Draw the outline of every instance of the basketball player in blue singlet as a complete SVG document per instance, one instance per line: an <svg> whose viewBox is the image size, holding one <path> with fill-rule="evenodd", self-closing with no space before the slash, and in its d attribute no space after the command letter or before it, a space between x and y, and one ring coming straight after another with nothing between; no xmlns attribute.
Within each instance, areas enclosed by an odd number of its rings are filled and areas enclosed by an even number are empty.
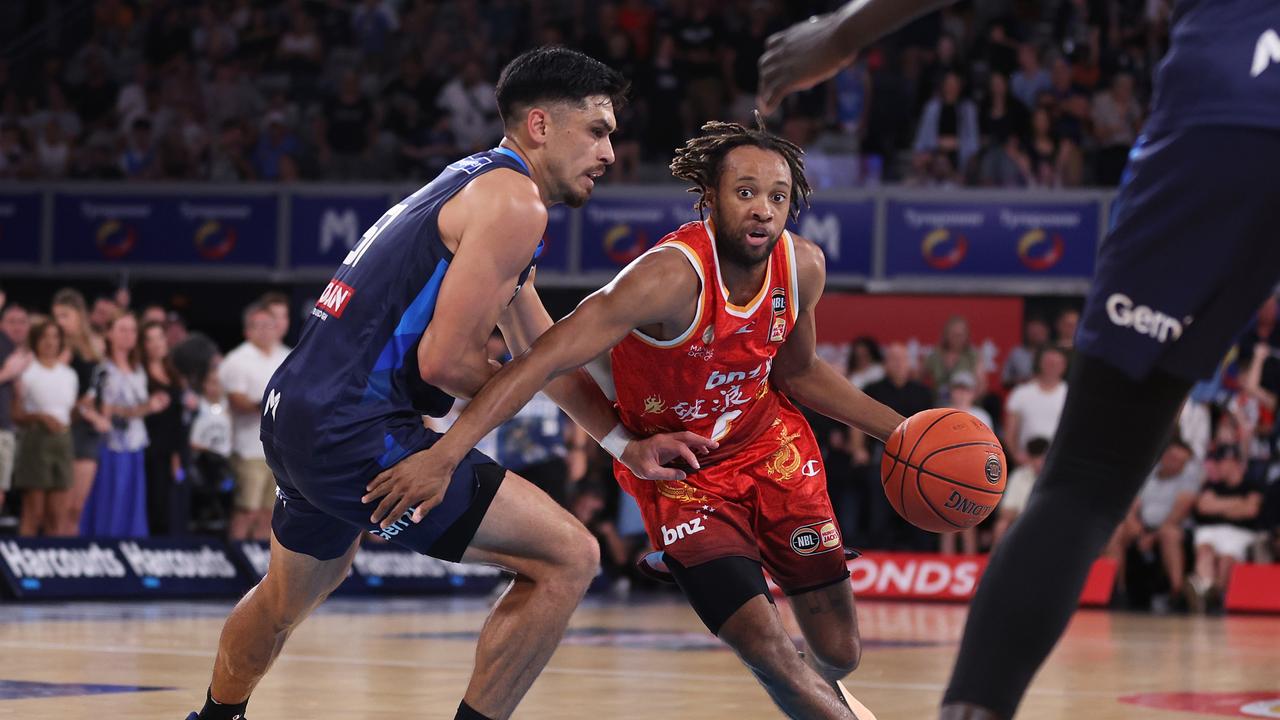
<svg viewBox="0 0 1280 720"><path fill-rule="evenodd" d="M945 720L1009 718L1071 616L1090 567L1130 505L1168 437L1192 382L1209 376L1280 276L1280 182L1280 3L1275 0L1174 0L1170 48L1157 72L1152 113L1130 157L1078 333L1065 408L1047 463L1025 510L992 557L973 602L959 654L940 714ZM760 105L770 111L788 94L830 78L862 48L915 17L948 4L948 0L854 0L829 15L811 19L769 38L761 62Z"/></svg>
<svg viewBox="0 0 1280 720"><path fill-rule="evenodd" d="M345 578L363 531L444 560L497 564L516 572L516 580L493 610L478 639L475 668L456 718L508 718L552 654L571 614L598 568L598 545L586 529L542 492L473 450L438 496L416 507L377 508L386 522L372 522L375 506L363 503L367 484L380 474L414 473L416 455L440 436L424 428L422 415L443 416L457 398L471 398L495 371L484 351L495 324L517 355L552 323L531 284L550 205L581 206L614 156L608 136L615 130L614 105L627 86L621 75L589 57L563 48L539 48L516 58L504 70L495 89L506 132L500 147L460 160L385 214L352 249L310 313L297 347L274 375L263 398L261 438L280 490L273 514L270 569L262 581L241 600L224 625L205 708L187 720L242 719L249 695L280 651L291 630ZM657 436L641 441L619 436L616 412L586 372L548 388L547 393L596 439L611 438L611 452L649 478L679 479L684 474L661 465L679 456L696 467L694 453L709 445L687 434Z"/></svg>

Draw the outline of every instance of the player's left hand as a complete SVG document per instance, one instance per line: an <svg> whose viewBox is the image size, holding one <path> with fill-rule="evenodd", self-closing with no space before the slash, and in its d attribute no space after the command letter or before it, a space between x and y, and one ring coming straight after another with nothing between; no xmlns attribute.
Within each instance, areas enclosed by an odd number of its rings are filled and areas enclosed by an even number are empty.
<svg viewBox="0 0 1280 720"><path fill-rule="evenodd" d="M379 474L366 487L367 492L362 498L362 502L368 504L380 499L369 520L383 529L387 529L401 518L411 507L415 509L411 520L417 524L432 509L441 502L448 487L456 464L448 462L442 457L439 450L430 448L413 454Z"/></svg>
<svg viewBox="0 0 1280 720"><path fill-rule="evenodd" d="M620 461L639 478L651 480L683 480L687 475L681 469L666 467L666 464L676 460L681 460L695 471L701 468L697 456L707 454L718 447L718 443L691 432L665 433L630 441L623 451Z"/></svg>
<svg viewBox="0 0 1280 720"><path fill-rule="evenodd" d="M843 46L837 34L839 24L833 14L812 17L766 39L765 51L759 60L759 85L757 105L763 114L768 115L791 93L809 88L832 77L854 57L857 48Z"/></svg>

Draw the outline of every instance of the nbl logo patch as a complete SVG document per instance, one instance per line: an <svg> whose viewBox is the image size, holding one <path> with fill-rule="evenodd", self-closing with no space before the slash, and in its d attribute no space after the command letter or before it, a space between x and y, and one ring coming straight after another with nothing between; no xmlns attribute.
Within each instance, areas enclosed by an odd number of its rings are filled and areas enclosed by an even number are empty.
<svg viewBox="0 0 1280 720"><path fill-rule="evenodd" d="M769 342L781 342L785 339L786 323L786 292L784 288L775 288L772 293L771 301L772 313L772 319Z"/></svg>
<svg viewBox="0 0 1280 720"><path fill-rule="evenodd" d="M799 527L792 534L790 538L790 544L793 551L802 556L809 556L829 552L841 546L841 539L839 531L832 519L828 519Z"/></svg>

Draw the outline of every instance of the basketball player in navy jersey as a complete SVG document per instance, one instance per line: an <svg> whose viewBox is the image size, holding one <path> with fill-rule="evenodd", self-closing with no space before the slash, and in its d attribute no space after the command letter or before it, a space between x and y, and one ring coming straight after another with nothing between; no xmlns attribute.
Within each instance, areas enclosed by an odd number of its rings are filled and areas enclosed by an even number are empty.
<svg viewBox="0 0 1280 720"><path fill-rule="evenodd" d="M516 572L515 581L493 610L479 637L473 674L455 718L508 718L551 656L573 611L598 568L598 546L588 531L546 495L473 449L415 523L413 507L401 507L381 525L370 521L374 507L361 501L367 483L380 473L414 473L416 455L441 437L423 427L422 415L444 416L457 398L471 398L495 371L484 351L495 324L517 356L552 323L531 284L550 205L581 206L614 156L608 136L615 130L614 105L626 90L626 80L602 63L564 48L539 48L514 59L503 71L495 90L506 133L499 147L462 159L386 213L352 248L306 321L298 345L273 377L263 398L261 439L279 488L272 519L271 562L265 578L241 600L224 625L205 707L187 720L239 720L251 694L293 629L345 578L363 531L443 560L497 564ZM611 443L615 455L645 477L679 479L684 473L661 466L678 455L696 468L695 452L710 447L687 433ZM609 437L619 418L587 373L577 373L546 392L597 440Z"/></svg>
<svg viewBox="0 0 1280 720"><path fill-rule="evenodd" d="M1091 565L1126 512L1173 429L1174 421L1193 381L1208 377L1280 276L1280 183L1280 3L1275 0L1174 0L1170 49L1157 72L1152 113L1130 156L1079 330L1064 411L1047 463L1024 512L993 555L973 601L958 658L940 713L944 720L1010 718L1032 678L1067 625ZM770 111L788 94L830 78L863 47L919 15L947 4L949 0L854 0L830 14L794 26L768 39L761 61L760 106Z"/></svg>

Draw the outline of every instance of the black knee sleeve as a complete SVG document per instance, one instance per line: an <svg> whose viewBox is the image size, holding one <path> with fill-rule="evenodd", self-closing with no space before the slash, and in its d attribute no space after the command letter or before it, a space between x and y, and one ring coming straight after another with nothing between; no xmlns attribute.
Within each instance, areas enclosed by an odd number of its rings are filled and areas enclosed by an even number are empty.
<svg viewBox="0 0 1280 720"><path fill-rule="evenodd" d="M944 703L969 703L989 709L1002 718L1011 718L1032 678L1064 630L1076 606L1090 567L1129 508L1167 440L1191 383L1159 372L1137 382L1098 359L1080 355L1074 360L1065 407L1046 464L1026 508L992 556L973 601L959 655Z"/></svg>
<svg viewBox="0 0 1280 720"><path fill-rule="evenodd" d="M712 633L717 635L724 624L735 612L755 596L762 594L773 603L759 563L746 557L734 556L715 559L692 567L685 567L668 554L665 558L665 562L696 613Z"/></svg>

